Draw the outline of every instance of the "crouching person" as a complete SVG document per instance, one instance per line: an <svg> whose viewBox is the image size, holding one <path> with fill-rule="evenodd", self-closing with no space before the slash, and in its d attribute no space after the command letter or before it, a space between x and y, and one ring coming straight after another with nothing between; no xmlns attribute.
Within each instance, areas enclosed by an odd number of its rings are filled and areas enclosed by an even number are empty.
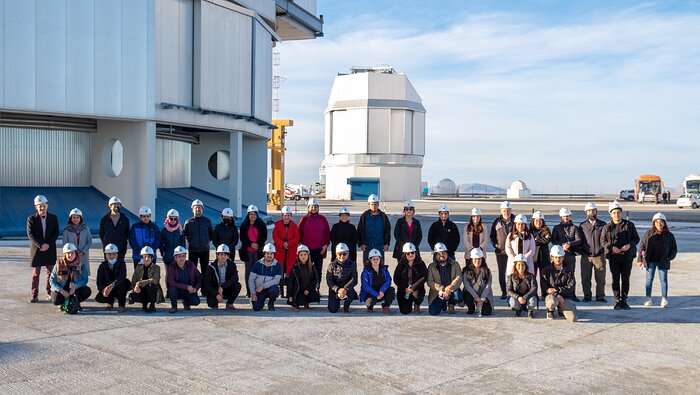
<svg viewBox="0 0 700 395"><path fill-rule="evenodd" d="M308 247L300 243L297 248L297 258L292 268L289 286L288 302L296 311L303 305L304 309L308 310L310 302L320 302L320 294L317 287L318 283L318 277L313 262L310 258L310 251Z"/></svg>
<svg viewBox="0 0 700 395"><path fill-rule="evenodd" d="M554 310L558 310L558 315L564 317L569 321L575 322L577 318L576 306L572 300L575 286L575 278L573 273L570 268L564 267L565 250L560 246L555 244L550 252L552 264L544 270L542 279L544 288L547 294L545 299L545 303L547 310L547 319L554 319Z"/></svg>
<svg viewBox="0 0 700 395"><path fill-rule="evenodd" d="M264 306L266 300L268 300L268 310L275 311L275 302L280 294L279 282L282 277L282 268L275 258L276 249L273 244L267 243L263 248L263 258L257 261L251 269L248 285L251 292L250 300L254 311L260 311Z"/></svg>
<svg viewBox="0 0 700 395"><path fill-rule="evenodd" d="M104 248L105 258L98 268L96 280L98 292L95 298L96 302L101 303L107 303L106 310L112 310L116 298L118 305L117 313L121 313L125 312L126 300L127 294L131 287L131 283L126 277L126 265L124 260L118 259L118 247L114 244L109 244ZM151 255L154 253L151 248Z"/></svg>
<svg viewBox="0 0 700 395"><path fill-rule="evenodd" d="M357 294L354 288L357 283L357 268L356 263L349 258L349 247L344 243L339 243L336 247L336 259L329 264L326 275L326 281L329 288L328 303L328 311L335 314L339 309L342 300L343 303L343 313L349 313L350 306L353 300L357 299Z"/></svg>
<svg viewBox="0 0 700 395"><path fill-rule="evenodd" d="M521 316L522 312L527 311L530 318L534 318L534 310L536 309L538 301L537 296L537 282L534 274L529 271L528 267L527 260L523 254L518 254L513 258L514 266L514 270L512 274L507 277L507 294L509 298L509 305L514 310L517 317Z"/></svg>
<svg viewBox="0 0 700 395"><path fill-rule="evenodd" d="M74 313L81 309L79 304L90 297L91 293L91 289L87 286L88 280L88 274L80 258L77 253L77 249L75 245L71 243L66 243L63 247L63 257L57 260L53 268L49 281L51 292L51 300L54 305L61 306L61 310L66 312ZM68 301L75 294L77 301L77 311L68 311Z"/></svg>
<svg viewBox="0 0 700 395"><path fill-rule="evenodd" d="M205 275L203 287L205 291L207 300L207 305L211 308L218 309L219 303L226 301L226 310L235 310L234 303L241 290L241 286L236 265L230 258L230 249L228 245L221 243L216 250L216 261L212 262L208 267Z"/></svg>
<svg viewBox="0 0 700 395"><path fill-rule="evenodd" d="M476 313L479 316L485 315L487 316L492 314L493 310L492 274L485 262L483 251L478 247L470 250L470 260L468 261L463 273L464 295L464 301L468 309L467 314L472 315Z"/></svg>
<svg viewBox="0 0 700 395"><path fill-rule="evenodd" d="M177 300L181 298L185 310L190 310L192 306L196 306L200 304L200 299L197 293L201 286L201 275L194 264L186 259L187 250L181 246L177 246L174 250L175 265L170 265L168 269L167 279L168 287L168 297L171 302L171 307L168 312L172 314L177 313Z"/></svg>
<svg viewBox="0 0 700 395"><path fill-rule="evenodd" d="M417 314L420 314L420 308L425 296L425 283L428 277L428 269L418 253L414 244L409 242L402 245L402 253L394 273L393 279L397 287L397 303L401 314L408 314L412 311Z"/></svg>
<svg viewBox="0 0 700 395"><path fill-rule="evenodd" d="M147 313L152 313L156 312L155 304L164 302L165 301L160 283L160 267L154 263L154 250L148 246L144 246L140 253L142 259L135 270L133 274L131 283L133 287L131 294L129 296L129 304L138 303L142 303L142 310Z"/></svg>
<svg viewBox="0 0 700 395"><path fill-rule="evenodd" d="M374 305L378 302L382 302L382 312L385 314L390 314L390 306L394 299L395 295L395 290L391 285L392 279L386 265L382 264L382 255L377 249L372 249L368 255L368 260L361 275L361 285L360 300L364 301L368 313L372 313Z"/></svg>
<svg viewBox="0 0 700 395"><path fill-rule="evenodd" d="M442 243L435 243L434 250L433 260L428 268L429 308L430 315L438 315L442 311L447 310L449 314L455 314L455 306L462 298L462 293L460 286L462 282L461 269L459 263L449 257L447 247Z"/></svg>

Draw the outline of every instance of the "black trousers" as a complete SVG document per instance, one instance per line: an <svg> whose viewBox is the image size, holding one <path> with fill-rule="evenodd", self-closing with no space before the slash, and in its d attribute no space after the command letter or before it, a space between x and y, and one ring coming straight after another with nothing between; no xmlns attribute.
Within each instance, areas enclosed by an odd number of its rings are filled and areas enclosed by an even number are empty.
<svg viewBox="0 0 700 395"><path fill-rule="evenodd" d="M575 278L576 261L576 257L575 253L569 253L567 252L564 257L564 267L570 269ZM573 292L573 296L575 299L576 295L576 287L574 287Z"/></svg>
<svg viewBox="0 0 700 395"><path fill-rule="evenodd" d="M99 290L95 298L96 302L100 303L104 303L113 304L116 298L119 307L124 307L126 304L126 297L128 292L131 288L131 284L129 280L125 279L118 288L113 289L106 298Z"/></svg>
<svg viewBox="0 0 700 395"><path fill-rule="evenodd" d="M382 307L389 307L392 303L395 297L395 291L393 287L389 287L386 291L382 299L378 299L371 295L368 296L365 301L365 305L368 307L374 307L377 302L382 302Z"/></svg>
<svg viewBox="0 0 700 395"><path fill-rule="evenodd" d="M465 290L463 293L464 297L464 301L468 309L467 314L475 314L476 303L474 297L470 293ZM489 300L485 298L482 298L483 301L481 313L483 315L492 315L493 308Z"/></svg>
<svg viewBox="0 0 700 395"><path fill-rule="evenodd" d="M507 254L496 254L496 258L499 275L499 283L502 295L506 295L506 270L508 258Z"/></svg>
<svg viewBox="0 0 700 395"><path fill-rule="evenodd" d="M289 295L292 299L292 304L296 306L302 306L311 303L320 301L320 295L316 290L310 291L308 295L304 295L304 290L299 290L296 295Z"/></svg>
<svg viewBox="0 0 700 395"><path fill-rule="evenodd" d="M408 298L405 297L405 293L402 289L399 293L397 297L397 303L401 314L408 314L412 312L413 305L420 305L423 303L426 293L424 288L421 288L415 291L416 297L413 292Z"/></svg>
<svg viewBox="0 0 700 395"><path fill-rule="evenodd" d="M192 251L188 251L188 259L193 263L196 268L199 261L199 270L203 277L206 272L206 269L210 262L209 259L210 252L208 251L196 252Z"/></svg>
<svg viewBox="0 0 700 395"><path fill-rule="evenodd" d="M320 289L320 283L326 276L322 276L323 262L322 248L316 249L310 249L310 257L309 259L313 262L314 266L317 276L319 282L315 288Z"/></svg>
<svg viewBox="0 0 700 395"><path fill-rule="evenodd" d="M330 290L328 298L328 310L332 313L336 313L340 308L341 300L338 298L337 293ZM353 301L359 297L353 287L347 291L347 298L343 302L343 308L348 309Z"/></svg>
<svg viewBox="0 0 700 395"><path fill-rule="evenodd" d="M226 304L234 304L235 300L239 295L242 288L241 284L239 282L235 282L229 288L224 288L222 293L224 300ZM217 299L217 293L213 294L207 294L206 298L208 307L216 309L219 303Z"/></svg>
<svg viewBox="0 0 700 395"><path fill-rule="evenodd" d="M139 293L132 292L129 296L129 300L134 303L141 303L144 308L148 305L154 306L157 300L158 290L158 285L151 283L146 286L141 288Z"/></svg>
<svg viewBox="0 0 700 395"><path fill-rule="evenodd" d="M176 309L177 305L177 299L181 299L184 306L196 306L200 304L200 300L199 296L195 293L190 293L186 290L179 289L175 287L170 287L168 291L168 296L171 302L171 307Z"/></svg>
<svg viewBox="0 0 700 395"><path fill-rule="evenodd" d="M626 301L628 296L630 284L629 281L633 264L634 256L628 256L628 254L623 255L617 254L612 254L609 259L609 265L613 280L612 283L613 294L616 301Z"/></svg>
<svg viewBox="0 0 700 395"><path fill-rule="evenodd" d="M87 286L83 286L75 289L75 295L77 295L80 302L81 302L89 298L91 294L91 289ZM58 292L52 291L51 294L51 300L54 305L60 306L65 302L65 298L62 294ZM65 287L64 286L64 290L69 291Z"/></svg>

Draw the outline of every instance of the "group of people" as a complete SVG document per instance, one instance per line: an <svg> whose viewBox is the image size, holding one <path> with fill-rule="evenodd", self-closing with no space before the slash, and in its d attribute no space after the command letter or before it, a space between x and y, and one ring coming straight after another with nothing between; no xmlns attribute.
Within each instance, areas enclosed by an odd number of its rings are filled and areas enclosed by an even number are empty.
<svg viewBox="0 0 700 395"><path fill-rule="evenodd" d="M284 207L272 231L272 243L267 243L267 228L254 205L249 206L239 231L230 208L223 209L220 223L215 226L203 214L203 202L196 198L191 205L193 215L181 225L178 211L169 209L162 229L152 222L150 207L140 207L139 222L130 226L117 197L109 199L109 210L101 220L99 235L104 246L104 259L98 267L96 301L123 312L127 303L140 303L145 313L155 312L157 303L170 299L170 313L177 313L179 299L186 311L200 303L200 292L211 309L224 303L226 309L235 310L234 303L242 291L234 255L240 240L239 255L245 266L244 282L253 310L273 309L279 297L297 311L321 300L320 285L324 279L322 268L330 246L333 256L325 273L329 312L349 312L352 302L358 298L370 313L378 303L386 315L395 299L401 314L420 313L427 289L429 314L455 313L455 306L467 306L467 314L488 315L494 313L493 278L485 255L489 241L494 248L501 294L518 316L525 312L532 318L540 301L544 301L549 319L558 315L576 321L576 256L580 254L580 273L584 302L592 302L592 276L596 280L595 299L605 304L606 259L610 269L616 310L630 308L627 302L630 275L635 256L640 267L647 269L647 306L652 305L651 285L658 270L662 294L661 307L667 307L667 273L678 248L662 213L654 215L651 229L640 239L632 222L622 218L622 208L616 200L607 207L612 219L608 224L598 219L595 203L585 204L586 220L574 226L569 208L559 210L560 222L550 231L541 212L533 213L531 222L523 214L513 215L510 202L504 202L489 231L478 208L471 209L470 220L463 232L465 267L457 263L455 254L461 242L459 229L449 218L449 207L441 204L436 221L430 225L427 238L433 248L432 261L426 266L418 250L424 236L412 202L407 201L393 229L396 269L390 273L384 257L391 243L392 228L387 215L379 209L379 198L372 194L356 226L350 223L350 211L344 207L338 211L338 221L330 227L315 198L309 199L306 213L297 224L292 218L292 209ZM72 209L63 232L63 255L57 258L58 219L48 212L48 199L40 195L33 200L36 212L27 219L32 275L32 303L38 302L40 268L46 267L46 296L65 311L89 298L89 250L93 239L79 209ZM156 250L165 264L167 294L162 293ZM131 246L134 271L129 281L125 261L127 245ZM358 275L357 250L362 250L362 272ZM209 262L210 244L216 249L216 260Z"/></svg>

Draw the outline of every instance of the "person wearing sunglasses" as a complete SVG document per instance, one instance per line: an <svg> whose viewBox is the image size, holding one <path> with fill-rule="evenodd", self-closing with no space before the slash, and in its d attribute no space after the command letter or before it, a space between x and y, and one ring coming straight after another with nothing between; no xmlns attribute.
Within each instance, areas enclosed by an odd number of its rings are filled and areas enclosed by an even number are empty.
<svg viewBox="0 0 700 395"><path fill-rule="evenodd" d="M350 260L356 262L357 258L357 253L358 233L356 227L350 221L350 210L346 207L341 207L339 210L339 221L333 225L330 232L331 251L335 251L338 244L345 243L349 249Z"/></svg>
<svg viewBox="0 0 700 395"><path fill-rule="evenodd" d="M163 227L161 230L160 245L161 256L165 265L165 273L167 277L169 265L174 262L173 250L178 246L185 245L185 239L182 225L179 219L179 212L174 209L170 209L167 214Z"/></svg>
<svg viewBox="0 0 700 395"><path fill-rule="evenodd" d="M146 245L156 250L160 245L160 230L158 226L151 221L152 213L151 208L144 206L139 209L140 221L132 226L129 235L129 243L132 249L132 254L134 269L135 270L141 260L140 252Z"/></svg>
<svg viewBox="0 0 700 395"><path fill-rule="evenodd" d="M354 288L357 284L358 280L357 267L356 262L349 259L349 247L341 242L336 248L336 259L329 264L326 275L326 281L329 289L328 304L328 311L335 314L340 308L341 301L343 303L343 313L349 313L351 303L357 298L357 294Z"/></svg>
<svg viewBox="0 0 700 395"><path fill-rule="evenodd" d="M415 206L412 201L409 200L404 203L403 212L404 216L396 221L394 229L395 246L392 257L400 262L404 255L403 248L406 243L411 243L416 249L415 253L420 255L419 246L422 240L422 229L420 221L414 218L415 212Z"/></svg>
<svg viewBox="0 0 700 395"><path fill-rule="evenodd" d="M409 242L402 245L402 255L395 269L393 278L397 288L397 303L401 314L408 314L412 312L416 314L420 314L420 307L425 297L425 284L428 277L428 270L425 263L420 256L415 245Z"/></svg>

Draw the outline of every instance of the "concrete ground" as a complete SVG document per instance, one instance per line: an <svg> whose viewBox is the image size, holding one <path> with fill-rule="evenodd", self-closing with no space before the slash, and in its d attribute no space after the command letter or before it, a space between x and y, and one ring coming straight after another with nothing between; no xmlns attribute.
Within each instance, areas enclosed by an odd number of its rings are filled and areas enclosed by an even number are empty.
<svg viewBox="0 0 700 395"><path fill-rule="evenodd" d="M236 313L211 310L201 305L186 313L181 308L177 315L167 314L167 304L161 304L156 315L144 315L135 304L119 315L94 302L94 275L97 271L99 248L91 250L92 296L80 314L71 317L58 312L48 301L29 305L29 277L26 247L0 246L0 278L5 279L0 291L0 373L0 393L102 393L118 391L125 393L452 393L546 393L698 393L700 349L695 342L700 322L698 230L694 213L684 210L689 218L678 218L678 231L687 233L669 275L671 308L660 309L658 278L653 289L655 307L644 308L644 272L632 269L631 311L613 311L611 303L578 303L580 322L548 321L540 309L536 319L516 318L500 299L494 317L470 317L461 308L456 315L429 316L424 305L423 314L402 316L394 305L391 315L366 314L356 301L350 315L328 313L324 304L312 306L311 311L295 312L283 305L275 311L252 312L245 298L239 298ZM642 210L630 215L649 216L652 210ZM613 301L608 272L607 299ZM353 213L362 211L363 205L354 205Z"/></svg>

